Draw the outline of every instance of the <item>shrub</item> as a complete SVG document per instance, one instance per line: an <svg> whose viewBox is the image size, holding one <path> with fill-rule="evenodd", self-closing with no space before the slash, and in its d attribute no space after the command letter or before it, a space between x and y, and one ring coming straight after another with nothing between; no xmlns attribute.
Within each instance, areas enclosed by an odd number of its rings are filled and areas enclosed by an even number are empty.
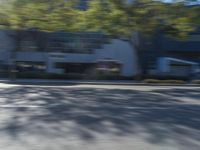
<svg viewBox="0 0 200 150"><path fill-rule="evenodd" d="M195 80L191 83L197 84L200 84L200 80Z"/></svg>
<svg viewBox="0 0 200 150"><path fill-rule="evenodd" d="M55 79L59 80L65 79L80 80L84 79L91 80L132 80L135 78L131 77L124 77L119 75L115 73L111 73L107 74L100 71L98 71L96 72L86 74L72 73L63 74L47 73L42 72L44 73L24 72L19 72L16 74L17 78L22 79Z"/></svg>
<svg viewBox="0 0 200 150"><path fill-rule="evenodd" d="M169 84L185 84L186 82L182 80L161 80L162 83Z"/></svg>
<svg viewBox="0 0 200 150"><path fill-rule="evenodd" d="M113 69L111 70L105 69L95 69L94 71L89 74L87 74L86 79L90 79L101 80L119 80L124 78L118 74L121 72L117 69Z"/></svg>
<svg viewBox="0 0 200 150"><path fill-rule="evenodd" d="M154 79L146 79L142 82L147 83L160 83L160 80Z"/></svg>
<svg viewBox="0 0 200 150"><path fill-rule="evenodd" d="M159 84L185 84L186 82L182 80L165 80L151 79L146 79L142 82L146 83Z"/></svg>
<svg viewBox="0 0 200 150"><path fill-rule="evenodd" d="M144 75L143 78L146 79L150 79L165 80L181 80L186 81L190 80L190 77L182 76L176 76L164 75L160 76L162 75Z"/></svg>
<svg viewBox="0 0 200 150"><path fill-rule="evenodd" d="M36 73L28 72L24 72L22 73L17 73L17 78L26 79L59 79L57 80L62 79L83 79L84 77L84 75L80 74L62 74L46 73Z"/></svg>
<svg viewBox="0 0 200 150"><path fill-rule="evenodd" d="M114 69L111 69L111 73L115 75L120 75L120 69L116 68L112 68Z"/></svg>

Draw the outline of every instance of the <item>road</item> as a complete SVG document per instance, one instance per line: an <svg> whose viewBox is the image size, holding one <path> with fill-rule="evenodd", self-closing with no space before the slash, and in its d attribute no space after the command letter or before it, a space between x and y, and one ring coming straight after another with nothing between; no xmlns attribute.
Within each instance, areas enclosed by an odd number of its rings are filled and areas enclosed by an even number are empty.
<svg viewBox="0 0 200 150"><path fill-rule="evenodd" d="M28 85L15 85L2 83L0 86L0 149L5 150L148 150L200 150L200 88L196 87L156 86L134 86L112 85L86 85L52 86Z"/></svg>

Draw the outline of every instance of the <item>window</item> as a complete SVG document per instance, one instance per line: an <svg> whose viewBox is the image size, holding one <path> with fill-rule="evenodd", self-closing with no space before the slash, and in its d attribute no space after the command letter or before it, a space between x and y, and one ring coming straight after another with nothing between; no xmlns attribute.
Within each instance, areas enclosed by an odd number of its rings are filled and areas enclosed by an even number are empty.
<svg viewBox="0 0 200 150"><path fill-rule="evenodd" d="M37 51L38 49L37 44L33 41L24 40L20 42L20 50L23 51Z"/></svg>
<svg viewBox="0 0 200 150"><path fill-rule="evenodd" d="M92 50L95 49L101 48L101 45L105 43L105 37L102 36L102 34L95 33L97 34L91 33L81 33L77 34L73 33L66 33L62 32L60 33L56 33L52 34L48 46L49 51L53 51L69 53L77 53L86 54L90 54L94 51Z"/></svg>
<svg viewBox="0 0 200 150"><path fill-rule="evenodd" d="M200 40L200 35L190 35L188 39L188 41L190 41L199 42Z"/></svg>

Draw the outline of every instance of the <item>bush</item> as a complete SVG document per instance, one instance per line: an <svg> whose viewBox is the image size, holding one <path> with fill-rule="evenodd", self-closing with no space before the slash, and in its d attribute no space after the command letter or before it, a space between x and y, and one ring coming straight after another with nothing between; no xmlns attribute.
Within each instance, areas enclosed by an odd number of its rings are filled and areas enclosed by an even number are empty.
<svg viewBox="0 0 200 150"><path fill-rule="evenodd" d="M150 79L165 80L179 80L186 81L190 80L190 77L185 77L187 76L183 77L185 76L177 76L163 75L164 76L158 75L144 75L143 78L146 79Z"/></svg>
<svg viewBox="0 0 200 150"><path fill-rule="evenodd" d="M116 68L112 69L111 68L111 73L115 75L120 75L120 69Z"/></svg>
<svg viewBox="0 0 200 150"><path fill-rule="evenodd" d="M35 73L29 72L25 72L23 73L19 73L15 74L17 75L17 78L24 79L59 79L57 80L62 79L83 79L84 77L84 75L80 74L62 74L46 73Z"/></svg>
<svg viewBox="0 0 200 150"><path fill-rule="evenodd" d="M200 80L196 80L192 81L192 83L196 84L200 84Z"/></svg>
<svg viewBox="0 0 200 150"><path fill-rule="evenodd" d="M146 79L142 82L147 83L160 83L160 80L154 79Z"/></svg>
<svg viewBox="0 0 200 150"><path fill-rule="evenodd" d="M185 84L186 82L182 80L161 80L162 83L169 84Z"/></svg>
<svg viewBox="0 0 200 150"><path fill-rule="evenodd" d="M151 79L147 79L142 82L147 83L160 84L185 84L186 82L182 80L165 80Z"/></svg>
<svg viewBox="0 0 200 150"><path fill-rule="evenodd" d="M73 73L63 74L47 73L41 72L43 73L26 72L20 72L16 73L16 77L20 79L55 79L60 80L64 79L73 80L80 80L84 79L91 80L132 80L135 78L131 77L124 77L117 74L116 73L106 74L100 71L97 72L85 74Z"/></svg>
<svg viewBox="0 0 200 150"><path fill-rule="evenodd" d="M100 69L94 69L92 72L88 73L87 74L86 79L99 80L116 80L125 79L124 77L120 76L120 71L117 69L108 70L104 69L106 70Z"/></svg>

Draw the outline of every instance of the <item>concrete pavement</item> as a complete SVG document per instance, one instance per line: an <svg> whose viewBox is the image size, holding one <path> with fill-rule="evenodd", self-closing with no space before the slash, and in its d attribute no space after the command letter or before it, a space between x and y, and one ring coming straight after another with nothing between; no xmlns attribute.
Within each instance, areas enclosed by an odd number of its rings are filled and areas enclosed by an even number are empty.
<svg viewBox="0 0 200 150"><path fill-rule="evenodd" d="M32 85L51 85L55 86L66 85L86 85L84 84L91 85L129 85L134 86L132 85L145 86L200 86L199 84L190 83L184 84L167 84L160 83L162 84L145 83L137 81L131 80L62 80L44 79L19 79L12 81L8 79L0 79L0 83L15 84Z"/></svg>
<svg viewBox="0 0 200 150"><path fill-rule="evenodd" d="M200 87L194 87L158 86L150 87L152 86L94 85L90 85L84 84L78 85L58 86L20 85L5 84L1 83L0 88L0 149L9 150L147 150L200 150Z"/></svg>

